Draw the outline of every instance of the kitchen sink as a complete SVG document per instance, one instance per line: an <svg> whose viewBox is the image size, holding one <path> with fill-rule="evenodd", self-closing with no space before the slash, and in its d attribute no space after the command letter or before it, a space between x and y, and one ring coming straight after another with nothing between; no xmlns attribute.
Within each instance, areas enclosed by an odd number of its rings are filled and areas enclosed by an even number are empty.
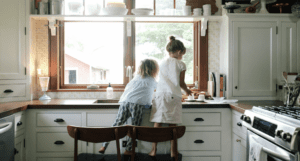
<svg viewBox="0 0 300 161"><path fill-rule="evenodd" d="M118 100L97 100L93 103L117 103L120 101Z"/></svg>

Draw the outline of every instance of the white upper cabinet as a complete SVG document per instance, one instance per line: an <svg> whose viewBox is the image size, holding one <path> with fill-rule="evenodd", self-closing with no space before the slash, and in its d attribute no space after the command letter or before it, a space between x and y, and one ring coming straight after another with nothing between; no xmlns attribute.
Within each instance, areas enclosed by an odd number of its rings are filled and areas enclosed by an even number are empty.
<svg viewBox="0 0 300 161"><path fill-rule="evenodd" d="M276 96L277 58L277 22L271 22L273 21L265 22L261 21L253 22L245 22L240 21L236 22L233 22L232 30L233 38L232 42L233 74L233 96L239 96L254 97L263 96L267 97Z"/></svg>
<svg viewBox="0 0 300 161"><path fill-rule="evenodd" d="M25 48L26 50L25 43L26 45L25 38L26 14L25 9L26 8L25 4L25 0L2 0L0 3L0 45L0 80L15 80L26 79L25 72Z"/></svg>
<svg viewBox="0 0 300 161"><path fill-rule="evenodd" d="M281 59L282 64L281 68L283 70L279 72L281 72L285 71L286 72L297 72L297 31L297 26L296 22L282 22L281 25L281 37L282 35L281 44Z"/></svg>

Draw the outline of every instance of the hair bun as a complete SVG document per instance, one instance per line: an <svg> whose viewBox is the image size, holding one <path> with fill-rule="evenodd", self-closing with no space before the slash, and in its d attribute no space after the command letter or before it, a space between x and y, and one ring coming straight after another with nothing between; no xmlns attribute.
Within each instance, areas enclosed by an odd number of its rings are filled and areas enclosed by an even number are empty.
<svg viewBox="0 0 300 161"><path fill-rule="evenodd" d="M175 37L174 36L170 36L170 41L176 40L175 39Z"/></svg>

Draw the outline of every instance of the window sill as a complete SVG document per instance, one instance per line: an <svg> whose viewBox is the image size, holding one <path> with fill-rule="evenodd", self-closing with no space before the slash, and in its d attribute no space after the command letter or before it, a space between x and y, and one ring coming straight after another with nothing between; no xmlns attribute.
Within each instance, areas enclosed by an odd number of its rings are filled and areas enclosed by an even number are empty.
<svg viewBox="0 0 300 161"><path fill-rule="evenodd" d="M47 90L47 92L106 92L106 88L101 88L99 89L63 89L51 90ZM116 92L124 92L124 89L122 88L114 88L113 91Z"/></svg>

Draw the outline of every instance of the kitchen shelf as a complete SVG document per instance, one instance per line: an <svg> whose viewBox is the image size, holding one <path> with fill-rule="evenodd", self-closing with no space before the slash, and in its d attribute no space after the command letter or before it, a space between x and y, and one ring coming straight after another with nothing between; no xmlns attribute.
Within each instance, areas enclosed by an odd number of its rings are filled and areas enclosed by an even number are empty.
<svg viewBox="0 0 300 161"><path fill-rule="evenodd" d="M201 21L202 19L206 19L209 21L220 21L222 20L222 16L157 16L149 15L143 16L132 15L116 16L104 16L100 15L94 16L71 15L31 15L30 18L37 20L46 20L53 19L57 20L74 21L128 21L143 22L147 21L148 22L155 22L159 21L170 22L190 22Z"/></svg>

